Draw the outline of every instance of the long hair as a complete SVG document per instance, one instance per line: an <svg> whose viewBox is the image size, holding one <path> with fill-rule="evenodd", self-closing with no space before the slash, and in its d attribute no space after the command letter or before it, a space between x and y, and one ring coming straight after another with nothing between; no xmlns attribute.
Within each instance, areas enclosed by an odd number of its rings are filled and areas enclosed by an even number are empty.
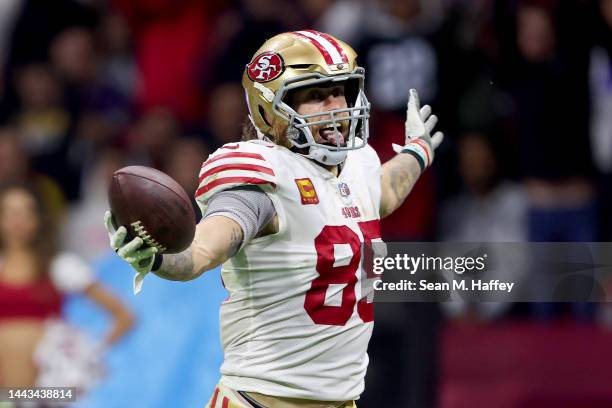
<svg viewBox="0 0 612 408"><path fill-rule="evenodd" d="M38 218L38 229L30 243L30 247L36 259L36 266L40 277L46 276L53 258L57 252L57 243L56 228L48 209L39 191L34 186L24 183L11 183L0 186L0 205L6 194L13 191L22 191L34 198L36 215ZM0 253L5 251L3 239L0 239Z"/></svg>
<svg viewBox="0 0 612 408"><path fill-rule="evenodd" d="M273 142L278 145L283 146L287 148L291 148L292 146L288 139L286 135L287 128L287 124L282 121L278 120L274 120L272 123L272 128L270 133L265 135ZM256 128L248 117L246 117L243 123L242 128L242 141L255 140L259 139Z"/></svg>

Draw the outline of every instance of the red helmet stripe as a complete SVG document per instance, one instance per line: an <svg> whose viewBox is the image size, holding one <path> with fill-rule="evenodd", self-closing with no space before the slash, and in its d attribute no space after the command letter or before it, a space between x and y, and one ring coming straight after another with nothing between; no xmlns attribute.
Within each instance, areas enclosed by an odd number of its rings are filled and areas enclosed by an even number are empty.
<svg viewBox="0 0 612 408"><path fill-rule="evenodd" d="M333 61L331 56L323 46L317 41L302 32L293 32L293 34L306 39L310 41L319 51L323 56L327 64L329 65L333 64Z"/></svg>
<svg viewBox="0 0 612 408"><path fill-rule="evenodd" d="M303 30L294 32L292 33L296 35L309 40L319 51L323 56L328 65L344 63L348 62L348 59L337 42L327 35L323 37L322 33L312 30ZM333 40L330 43L329 39Z"/></svg>
<svg viewBox="0 0 612 408"><path fill-rule="evenodd" d="M344 50L336 40L331 36L325 33L313 30L304 30L314 34L318 35L322 37L330 43L337 51L340 55L343 63L348 63L348 58L345 53Z"/></svg>

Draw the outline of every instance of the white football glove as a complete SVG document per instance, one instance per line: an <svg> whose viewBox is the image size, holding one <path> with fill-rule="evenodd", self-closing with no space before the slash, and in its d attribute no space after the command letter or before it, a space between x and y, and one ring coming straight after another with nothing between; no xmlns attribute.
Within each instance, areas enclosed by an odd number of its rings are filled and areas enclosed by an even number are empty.
<svg viewBox="0 0 612 408"><path fill-rule="evenodd" d="M431 115L431 108L428 104L421 108L419 98L416 90L411 88L407 108L407 116L405 124L405 145L401 146L396 144L392 144L393 150L397 153L408 153L414 156L420 164L422 172L433 163L435 149L440 145L443 140L443 133L439 131L432 136L431 133L438 120L437 115Z"/></svg>
<svg viewBox="0 0 612 408"><path fill-rule="evenodd" d="M112 213L107 210L104 217L105 225L109 235L110 246L120 257L130 264L137 274L134 278L134 285L133 289L135 294L140 292L144 278L151 271L155 261L155 255L159 250L155 247L149 247L141 249L144 242L139 236L124 244L127 233L127 229L123 226L116 228L113 221Z"/></svg>

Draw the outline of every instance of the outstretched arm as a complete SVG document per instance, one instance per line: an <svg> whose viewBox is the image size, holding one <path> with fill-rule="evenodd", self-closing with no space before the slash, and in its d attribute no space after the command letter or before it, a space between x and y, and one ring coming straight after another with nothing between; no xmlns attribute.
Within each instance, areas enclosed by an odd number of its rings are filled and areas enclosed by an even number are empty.
<svg viewBox="0 0 612 408"><path fill-rule="evenodd" d="M203 219L197 226L193 243L187 250L177 254L164 254L160 267L152 272L165 279L180 281L187 281L198 277L204 272L214 268L226 261L237 251L243 239L243 232L241 226L235 221L224 216L212 216Z"/></svg>
<svg viewBox="0 0 612 408"><path fill-rule="evenodd" d="M234 255L243 244L247 243L254 237L275 233L278 229L278 220L272 200L256 186L242 186L234 189L220 192L210 199L204 217L196 228L194 240L188 249L178 254L159 254L157 248L143 246L143 240L138 236L128 243L124 243L127 233L126 227L122 226L116 229L110 211L105 214L106 227L109 233L110 244L117 254L132 266L137 273L134 280L134 292L138 293L147 274L151 272L165 279L177 281L186 281L196 278L206 271L216 267Z"/></svg>
<svg viewBox="0 0 612 408"><path fill-rule="evenodd" d="M399 154L385 163L382 167L381 194L380 217L383 218L389 215L398 208L399 208L412 189L421 174L421 169L416 159L410 155L406 154Z"/></svg>
<svg viewBox="0 0 612 408"><path fill-rule="evenodd" d="M431 109L427 104L421 108L417 92L413 88L410 93L407 110L407 117L405 127L405 146L393 144L393 148L397 155L382 166L381 194L380 215L382 219L395 211L403 202L424 170L432 164L435 150L443 140L443 133L437 132L431 136L433 129L437 122L437 117L431 114Z"/></svg>

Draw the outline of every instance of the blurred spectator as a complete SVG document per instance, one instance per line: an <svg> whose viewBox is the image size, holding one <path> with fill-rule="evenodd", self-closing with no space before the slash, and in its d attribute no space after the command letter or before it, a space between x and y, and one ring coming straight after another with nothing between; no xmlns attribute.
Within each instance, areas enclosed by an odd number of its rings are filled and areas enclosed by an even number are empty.
<svg viewBox="0 0 612 408"><path fill-rule="evenodd" d="M91 165L96 159L96 155L107 146L113 144L119 132L114 123L110 121L101 113L94 110L83 111L79 116L74 128L74 137L68 151L68 157L75 167L78 167L81 172L86 173Z"/></svg>
<svg viewBox="0 0 612 408"><path fill-rule="evenodd" d="M31 64L19 69L16 83L20 109L15 118L15 123L20 129L25 147L36 163L46 167L55 163L42 163L46 160L50 160L45 156L52 156L60 151L64 145L71 122L71 117L62 104L63 97L61 84L49 66L42 64Z"/></svg>
<svg viewBox="0 0 612 408"><path fill-rule="evenodd" d="M58 0L51 2L27 0L2 0L3 17L9 19L6 25L2 24L3 29L9 30L10 41L7 41L5 75L7 88L4 100L5 117L11 116L18 102L14 87L21 67L31 64L47 63L49 59L50 46L57 34L68 27L93 27L97 22L97 13L93 8L76 0ZM15 20L10 22L10 18Z"/></svg>
<svg viewBox="0 0 612 408"><path fill-rule="evenodd" d="M228 82L217 85L210 93L212 103L208 107L207 119L209 138L209 142L213 151L225 143L240 141L242 134L242 125L247 114L246 106L244 100L244 90L239 82Z"/></svg>
<svg viewBox="0 0 612 408"><path fill-rule="evenodd" d="M197 176L203 163L207 158L209 154L209 149L201 140L194 138L183 138L174 143L171 149L168 153L166 162L163 167L164 171L180 184L185 190L189 196L193 197L199 183Z"/></svg>
<svg viewBox="0 0 612 408"><path fill-rule="evenodd" d="M96 281L88 265L72 254L56 252L57 240L53 233L54 229L44 213L44 206L34 191L22 185L12 185L4 188L0 193L0 382L3 387L64 386L88 387L96 375L100 353L113 344L129 330L133 323L132 315L120 302ZM83 294L112 314L114 321L106 336L95 345L72 328L61 323L61 307L66 295Z"/></svg>
<svg viewBox="0 0 612 408"><path fill-rule="evenodd" d="M103 19L97 33L99 48L98 80L103 84L113 89L115 98L106 110L106 117L116 126L125 126L130 119L133 102L140 79L137 74L132 47L131 36L127 22L118 14L107 14Z"/></svg>
<svg viewBox="0 0 612 408"><path fill-rule="evenodd" d="M97 22L97 13L92 7L77 0L57 0L52 2L24 0L14 27L9 55L9 64L12 66L47 60L50 46L56 35L67 28L76 26L92 28Z"/></svg>
<svg viewBox="0 0 612 408"><path fill-rule="evenodd" d="M121 151L115 149L107 148L99 152L93 159L93 163L83 177L82 196L81 200L71 206L68 212L62 233L62 241L66 249L80 256L88 261L94 261L106 254L109 250L108 241L108 234L100 218L108 208L108 188L114 172L125 165L125 154Z"/></svg>
<svg viewBox="0 0 612 408"><path fill-rule="evenodd" d="M588 49L581 36L572 36L576 22L582 18L581 9L574 10L569 3L525 2L520 3L516 13L516 44L518 52L514 65L507 67L508 90L514 101L519 143L521 150L520 160L525 178L529 202L528 229L529 240L537 242L566 241L596 241L598 237L598 224L589 138L588 111L587 54L575 51L578 42L582 51ZM541 318L552 318L556 313L553 304L533 303L532 307L535 315ZM575 304L574 315L586 318L592 315L592 305ZM567 15L571 10L572 16Z"/></svg>
<svg viewBox="0 0 612 408"><path fill-rule="evenodd" d="M518 55L513 65L505 67L505 76L509 78L508 90L514 101L519 140L522 151L521 160L524 175L528 180L530 200L539 202L538 197L554 206L590 204L593 200L590 179L593 174L588 133L588 97L586 60L571 60L559 40L556 33L562 29L556 26L552 10L525 2L517 9L517 23L516 40ZM547 200L542 196L559 194L565 188L573 191L567 197L556 200ZM568 199L580 203L567 203ZM571 118L571 120L560 120L560 118Z"/></svg>
<svg viewBox="0 0 612 408"><path fill-rule="evenodd" d="M226 84L240 81L249 55L253 55L265 40L281 32L302 28L300 15L294 11L293 6L287 0L237 0L235 5L220 15L216 21L211 36L213 45L208 52L203 55L203 72L200 73L203 92L206 96L208 110L214 109L217 99L208 90Z"/></svg>
<svg viewBox="0 0 612 408"><path fill-rule="evenodd" d="M367 89L370 100L375 109L386 111L404 111L409 89L414 88L418 90L422 103L432 103L438 92L437 80L438 68L436 51L430 37L438 27L443 16L440 1L402 0L377 0L370 2L366 2L361 10L344 14L349 7L356 9L352 2L339 2L330 8L324 19L326 23L321 27L322 31L328 32L353 45L358 51L360 64L366 67L368 74ZM340 31L344 25L347 31Z"/></svg>
<svg viewBox="0 0 612 408"><path fill-rule="evenodd" d="M16 76L16 90L18 98L18 110L14 113L13 121L18 129L20 138L24 148L31 159L31 165L36 171L51 177L60 185L70 199L76 198L75 183L78 176L66 158L66 153L70 140L70 130L73 125L73 117L64 105L64 91L56 75L48 64L29 64L18 70Z"/></svg>
<svg viewBox="0 0 612 408"><path fill-rule="evenodd" d="M299 0L300 10L300 15L303 17L302 28L317 28L322 25L327 23L323 21L329 9L334 6L335 0ZM359 9L358 5L353 8Z"/></svg>
<svg viewBox="0 0 612 408"><path fill-rule="evenodd" d="M440 232L442 239L448 241L471 242L524 242L527 237L527 202L524 189L520 186L504 179L499 163L499 153L492 146L490 136L477 132L466 132L460 139L458 144L459 172L465 188L459 195L446 202L441 210Z"/></svg>
<svg viewBox="0 0 612 408"><path fill-rule="evenodd" d="M50 52L51 61L55 70L64 82L66 97L66 104L73 116L78 116L82 111L93 110L105 114L108 120L113 122L118 119L125 121L129 114L130 103L126 98L130 96L123 94L124 89L116 88L120 85L103 76L107 61L103 57L98 51L95 45L93 32L87 28L74 27L65 30L58 34L51 45Z"/></svg>
<svg viewBox="0 0 612 408"><path fill-rule="evenodd" d="M525 192L522 187L504 179L499 163L500 150L495 148L489 136L476 132L468 132L461 137L458 145L459 165L459 172L465 188L459 195L450 199L443 205L440 215L440 238L445 241L495 243L524 242L527 238L527 201ZM511 303L485 302L470 304L458 300L442 303L442 307L451 317L472 320L490 319L499 317L511 307ZM498 251L499 245L488 249L488 253L496 257L495 270L487 272L487 279L503 279L518 283L526 272L516 257L516 251L509 251L509 255Z"/></svg>
<svg viewBox="0 0 612 408"><path fill-rule="evenodd" d="M64 186L70 198L74 198L80 195L81 175L95 159L96 152L108 144L113 143L128 126L132 111L132 91L126 83L117 80L117 76L125 75L124 81L134 81L129 59L121 56L127 46L120 22L113 23L105 20L106 24L99 38L100 49L96 47L94 33L87 29L78 27L70 28L59 33L51 45L51 59L55 69L63 80L65 96L65 104L74 119L69 136L69 141L65 154L66 165L69 167L72 178L70 183L65 182Z"/></svg>
<svg viewBox="0 0 612 408"><path fill-rule="evenodd" d="M38 173L31 168L29 158L22 145L22 139L17 129L8 127L0 128L0 185L15 183L25 183L33 185L40 193L42 197L48 213L54 222L58 223L64 219L64 213L66 205L65 197L61 189L57 183L44 174Z"/></svg>
<svg viewBox="0 0 612 408"><path fill-rule="evenodd" d="M84 28L74 27L76 28L69 28L59 33L50 46L50 56L53 63L54 67L61 76L70 83L81 84L86 84L90 83L95 79L96 73L97 60L93 43L93 37L90 31Z"/></svg>
<svg viewBox="0 0 612 408"><path fill-rule="evenodd" d="M201 67L199 63L211 45L209 41L215 17L225 4L221 1L179 0L159 0L154 2L143 0L113 0L112 3L123 18L127 21L134 38L135 52L138 69L142 81L137 93L137 105L143 112L160 105L169 107L181 121L190 122L197 121L201 115L203 95L195 84Z"/></svg>
<svg viewBox="0 0 612 408"><path fill-rule="evenodd" d="M201 216L199 208L195 201L195 193L199 183L198 176L202 163L207 159L210 149L199 139L190 137L181 139L174 143L170 151L167 156L167 160L163 168L165 172L180 184L185 190L191 199L198 221Z"/></svg>
<svg viewBox="0 0 612 408"><path fill-rule="evenodd" d="M174 114L167 109L162 107L157 107L151 109L144 114L134 126L130 132L128 142L134 161L139 163L157 168L162 168L167 153L179 136L179 125Z"/></svg>
<svg viewBox="0 0 612 408"><path fill-rule="evenodd" d="M531 207L529 219L529 239L535 241L591 241L597 238L597 227L593 188L591 180L593 167L591 162L588 132L588 93L584 61L572 61L557 50L560 46L556 32L555 21L551 10L527 3L518 8L516 40L520 55L514 67L506 67L514 73L508 88L514 102L523 171L527 182L527 190Z"/></svg>

